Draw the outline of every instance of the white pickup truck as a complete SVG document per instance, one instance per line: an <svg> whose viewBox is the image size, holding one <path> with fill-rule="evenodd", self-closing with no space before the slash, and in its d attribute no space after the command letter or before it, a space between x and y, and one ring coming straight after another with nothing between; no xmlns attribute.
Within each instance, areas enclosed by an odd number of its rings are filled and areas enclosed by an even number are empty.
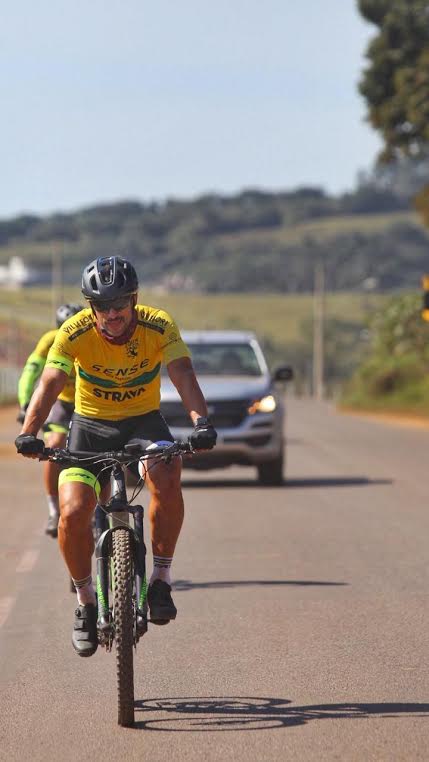
<svg viewBox="0 0 429 762"><path fill-rule="evenodd" d="M202 452L184 462L185 467L204 469L225 467L233 464L256 466L260 483L266 485L277 485L284 482L284 421L285 417L284 396L284 383L293 377L292 369L288 366L281 366L271 374L256 336L250 332L201 330L181 333L191 352L194 368L208 405L209 415L218 433L217 445L212 451ZM161 410L175 439L185 439L192 432L192 424L181 403L179 395L167 376L163 376L161 388Z"/></svg>

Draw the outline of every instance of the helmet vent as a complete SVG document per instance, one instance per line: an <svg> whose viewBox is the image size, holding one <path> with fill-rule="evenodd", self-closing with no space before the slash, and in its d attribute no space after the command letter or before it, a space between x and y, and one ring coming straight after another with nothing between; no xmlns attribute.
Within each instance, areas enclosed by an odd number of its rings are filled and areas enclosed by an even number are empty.
<svg viewBox="0 0 429 762"><path fill-rule="evenodd" d="M103 285L111 285L114 281L114 270L113 263L111 258L107 258L100 260L99 268L100 280Z"/></svg>

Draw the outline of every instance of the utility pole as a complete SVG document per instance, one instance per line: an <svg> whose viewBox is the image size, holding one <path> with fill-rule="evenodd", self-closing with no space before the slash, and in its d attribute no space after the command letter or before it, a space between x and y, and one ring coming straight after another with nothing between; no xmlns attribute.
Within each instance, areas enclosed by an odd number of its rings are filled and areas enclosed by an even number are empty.
<svg viewBox="0 0 429 762"><path fill-rule="evenodd" d="M51 289L52 303L53 321L55 325L57 307L64 302L63 285L63 261L62 252L59 248L57 251L53 247L51 257Z"/></svg>
<svg viewBox="0 0 429 762"><path fill-rule="evenodd" d="M429 321L429 275L423 275L422 280L423 295L422 316L423 320Z"/></svg>
<svg viewBox="0 0 429 762"><path fill-rule="evenodd" d="M315 264L314 275L313 306L313 397L319 400L323 399L324 393L324 332L325 290L325 279L323 262L320 260Z"/></svg>

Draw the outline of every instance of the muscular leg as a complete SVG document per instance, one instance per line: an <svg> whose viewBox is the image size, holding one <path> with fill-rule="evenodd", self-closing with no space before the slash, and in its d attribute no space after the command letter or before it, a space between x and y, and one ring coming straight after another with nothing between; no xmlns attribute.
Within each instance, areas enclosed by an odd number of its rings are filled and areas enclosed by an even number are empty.
<svg viewBox="0 0 429 762"><path fill-rule="evenodd" d="M151 495L149 507L149 517L151 532L152 548L154 556L172 557L180 532L184 515L184 506L180 483L181 463L179 458L174 458L169 464L158 463L146 471L146 483Z"/></svg>
<svg viewBox="0 0 429 762"><path fill-rule="evenodd" d="M93 488L80 482L64 482L60 487L59 493L60 497L60 519L58 533L60 550L72 578L76 580L81 580L91 575L91 560L94 549L94 542L91 524L96 501Z"/></svg>
<svg viewBox="0 0 429 762"><path fill-rule="evenodd" d="M154 563L154 569L149 582L148 597L151 621L156 624L165 624L169 621L176 618L177 610L171 597L171 591L170 568L176 544L183 521L184 509L180 483L181 464L179 459L173 459L170 464L158 463L147 471L146 482L151 494L149 509L149 515Z"/></svg>
<svg viewBox="0 0 429 762"><path fill-rule="evenodd" d="M80 482L66 481L59 486L61 516L59 526L59 541L60 549L70 574L75 582L78 601L78 605L75 611L75 619L72 637L72 643L75 650L80 656L91 656L96 650L98 645L96 619L97 621L96 598L91 577L91 559L94 548L94 543L91 525L92 515L95 505L95 496L92 487ZM78 585L77 581L83 583Z"/></svg>

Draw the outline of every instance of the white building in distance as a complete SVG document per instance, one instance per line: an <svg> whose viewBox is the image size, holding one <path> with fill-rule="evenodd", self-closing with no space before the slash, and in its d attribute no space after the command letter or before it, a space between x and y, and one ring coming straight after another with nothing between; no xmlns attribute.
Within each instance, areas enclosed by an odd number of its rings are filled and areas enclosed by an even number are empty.
<svg viewBox="0 0 429 762"><path fill-rule="evenodd" d="M17 256L13 256L7 265L0 265L0 287L4 287L15 288L33 284L39 282L39 274L35 269L29 268L21 258Z"/></svg>

